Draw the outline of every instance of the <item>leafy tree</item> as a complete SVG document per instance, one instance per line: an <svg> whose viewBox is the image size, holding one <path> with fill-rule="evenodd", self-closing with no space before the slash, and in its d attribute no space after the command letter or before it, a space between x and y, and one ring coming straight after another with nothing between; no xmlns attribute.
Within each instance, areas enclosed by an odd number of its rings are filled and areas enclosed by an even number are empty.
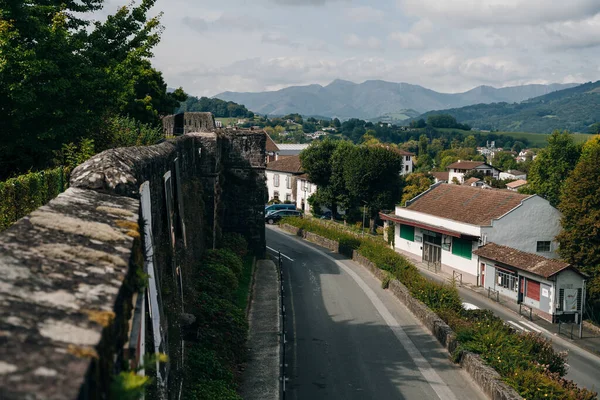
<svg viewBox="0 0 600 400"><path fill-rule="evenodd" d="M429 189L429 187L433 184L433 180L430 175L423 173L412 173L407 176L405 185L401 201L401 205L404 205L408 201L414 198Z"/></svg>
<svg viewBox="0 0 600 400"><path fill-rule="evenodd" d="M596 122L590 126L589 132L593 134L600 134L600 122Z"/></svg>
<svg viewBox="0 0 600 400"><path fill-rule="evenodd" d="M540 151L531 166L528 177L528 187L525 189L527 193L535 193L547 199L554 207L558 206L561 192L564 182L576 165L580 154L580 147L576 145L571 135L566 131L562 132L554 131L548 139L548 147Z"/></svg>
<svg viewBox="0 0 600 400"><path fill-rule="evenodd" d="M471 135L464 139L463 146L465 148L476 148L477 146L477 142L474 136L472 135Z"/></svg>
<svg viewBox="0 0 600 400"><path fill-rule="evenodd" d="M501 170L506 171L510 169L517 169L517 163L514 157L511 153L507 152L496 152L492 160L492 165Z"/></svg>
<svg viewBox="0 0 600 400"><path fill-rule="evenodd" d="M426 135L421 135L419 139L418 150L418 155L421 156L427 154L429 140Z"/></svg>
<svg viewBox="0 0 600 400"><path fill-rule="evenodd" d="M565 260L578 266L585 272L594 277L589 286L589 294L594 304L597 315L600 319L600 167L600 137L595 137L585 144L579 161L563 187L559 209L563 215L561 222L563 230L557 237L560 244L559 253Z"/></svg>
<svg viewBox="0 0 600 400"><path fill-rule="evenodd" d="M517 153L520 153L524 148L525 150L525 144L521 141L515 141L513 145L511 150Z"/></svg>
<svg viewBox="0 0 600 400"><path fill-rule="evenodd" d="M203 97L199 98L190 95L184 102L182 102L177 112L211 112L215 117L224 118L253 118L255 115L244 106L233 102L228 102L215 98Z"/></svg>
<svg viewBox="0 0 600 400"><path fill-rule="evenodd" d="M411 121L409 125L411 129L418 129L425 128L427 125L425 120L421 118L421 119L414 121L416 120Z"/></svg>
<svg viewBox="0 0 600 400"><path fill-rule="evenodd" d="M341 127L341 123L339 119L338 118L334 118L333 121L333 125L335 128L339 128Z"/></svg>

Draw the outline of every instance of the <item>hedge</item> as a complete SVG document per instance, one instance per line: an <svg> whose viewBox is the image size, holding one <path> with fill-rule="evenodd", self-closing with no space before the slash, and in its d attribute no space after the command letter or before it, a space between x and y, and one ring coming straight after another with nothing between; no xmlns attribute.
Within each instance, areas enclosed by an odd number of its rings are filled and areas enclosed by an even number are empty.
<svg viewBox="0 0 600 400"><path fill-rule="evenodd" d="M38 172L34 172L22 175L12 178L0 183L0 231L7 228L19 219L27 215L36 209L46 204L62 192L68 187L69 174L67 169L63 167Z"/></svg>
<svg viewBox="0 0 600 400"><path fill-rule="evenodd" d="M386 271L408 288L412 295L437 313L456 333L459 345L453 355L455 361L459 361L463 351L467 350L478 354L502 376L503 380L517 390L522 397L529 399L560 399L589 400L597 398L597 394L586 389L579 388L571 381L564 379L566 372L566 353L555 353L550 341L537 334L522 334L510 327L488 310L464 311L459 294L454 286L439 284L423 277L414 265L404 257L393 250L383 241L370 238L363 238L331 228L314 219L285 218L282 222L314 233L329 239L339 241L350 248L343 251L347 255L351 255L353 250L371 261L379 268Z"/></svg>

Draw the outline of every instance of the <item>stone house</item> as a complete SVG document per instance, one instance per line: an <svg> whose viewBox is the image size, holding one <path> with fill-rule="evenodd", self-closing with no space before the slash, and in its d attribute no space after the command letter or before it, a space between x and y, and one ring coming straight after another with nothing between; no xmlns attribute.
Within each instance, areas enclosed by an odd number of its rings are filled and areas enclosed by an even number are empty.
<svg viewBox="0 0 600 400"><path fill-rule="evenodd" d="M557 243L555 238L561 229L560 220L561 214L546 200L536 195L523 195L512 191L492 189L484 189L468 186L448 184L435 184L430 189L406 203L406 206L396 206L394 214L380 213L381 218L386 221L395 223L395 250L426 262L432 269L449 273L462 274L462 281L474 284L480 284L481 269L477 254L472 253L480 247L491 242L518 250L550 258L556 258Z"/></svg>

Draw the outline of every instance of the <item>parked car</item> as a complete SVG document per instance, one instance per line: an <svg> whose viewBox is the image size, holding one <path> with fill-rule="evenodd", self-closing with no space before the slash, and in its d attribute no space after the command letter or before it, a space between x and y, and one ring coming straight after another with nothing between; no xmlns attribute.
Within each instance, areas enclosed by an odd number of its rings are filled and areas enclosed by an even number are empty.
<svg viewBox="0 0 600 400"><path fill-rule="evenodd" d="M301 217L303 216L302 212L295 210L280 210L272 213L266 216L265 217L265 222L269 224L273 224L277 223L284 217Z"/></svg>
<svg viewBox="0 0 600 400"><path fill-rule="evenodd" d="M273 204L265 206L265 216L269 214L270 212L282 210L296 210L296 205L294 204Z"/></svg>
<svg viewBox="0 0 600 400"><path fill-rule="evenodd" d="M330 211L326 211L321 215L320 219L331 219L332 215L332 212Z"/></svg>

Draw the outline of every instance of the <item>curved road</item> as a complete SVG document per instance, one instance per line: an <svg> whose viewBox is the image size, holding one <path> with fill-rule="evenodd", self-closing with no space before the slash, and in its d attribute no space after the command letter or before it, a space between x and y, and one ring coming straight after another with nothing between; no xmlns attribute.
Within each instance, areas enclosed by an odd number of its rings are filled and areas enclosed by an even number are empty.
<svg viewBox="0 0 600 400"><path fill-rule="evenodd" d="M441 399L445 400L468 399L485 399L485 395L473 384L465 372L451 362L443 348L402 304L387 291L380 288L380 284L366 269L351 261L272 227L266 227L267 245L271 254L280 251L283 255L284 286L286 314L286 360L287 368L286 399Z"/></svg>

